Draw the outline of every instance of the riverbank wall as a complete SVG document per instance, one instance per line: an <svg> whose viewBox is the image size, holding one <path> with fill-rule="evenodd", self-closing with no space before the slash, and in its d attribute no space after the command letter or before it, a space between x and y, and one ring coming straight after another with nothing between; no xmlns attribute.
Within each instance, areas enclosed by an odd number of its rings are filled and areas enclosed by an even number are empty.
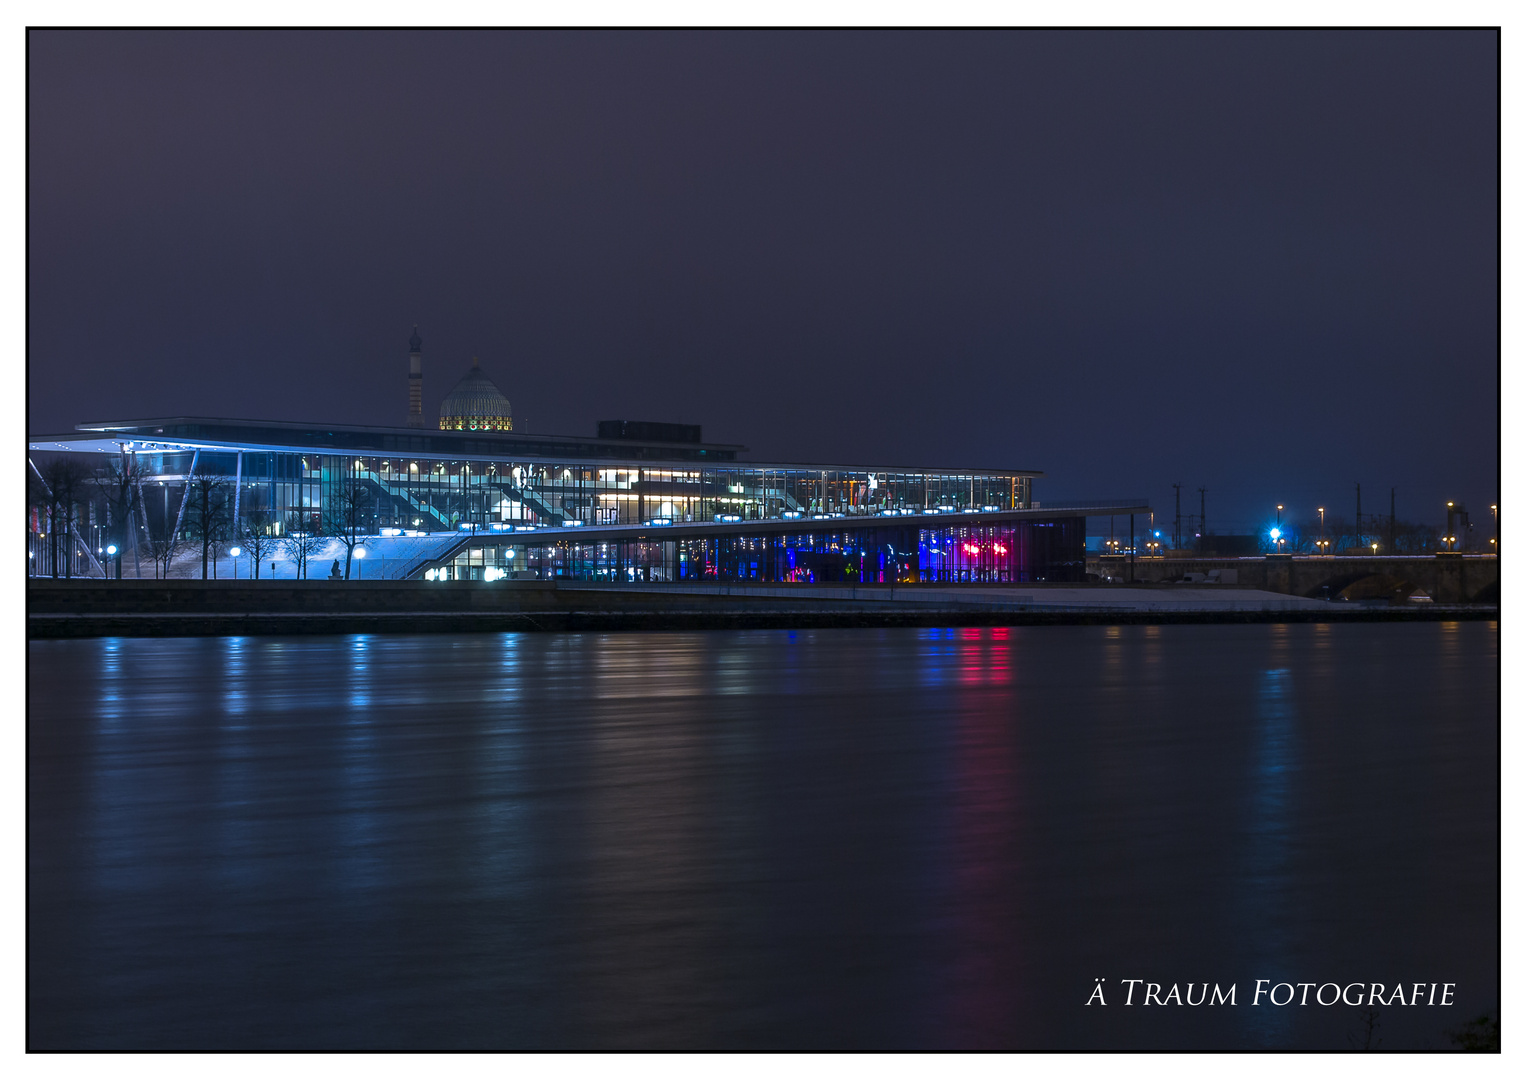
<svg viewBox="0 0 1528 1080"><path fill-rule="evenodd" d="M1354 603L1323 601L1260 590L1217 586L1005 585L1001 586L883 585L612 584L568 581L434 582L173 581L71 582L40 580L28 583L28 637L165 636L257 634L468 632L1083 624L1141 622L1176 623L1299 621L1400 621L1496 617L1496 605Z"/></svg>

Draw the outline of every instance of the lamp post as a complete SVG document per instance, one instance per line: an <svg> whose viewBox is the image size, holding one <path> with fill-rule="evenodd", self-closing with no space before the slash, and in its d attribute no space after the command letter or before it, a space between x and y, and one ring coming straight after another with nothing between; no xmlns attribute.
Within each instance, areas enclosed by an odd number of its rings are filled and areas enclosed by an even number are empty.
<svg viewBox="0 0 1528 1080"><path fill-rule="evenodd" d="M118 547L114 544L109 544L105 550L109 560L109 565L116 562L115 558L118 552ZM120 567L117 567L117 577L120 581ZM112 576L108 569L107 575L108 579Z"/></svg>
<svg viewBox="0 0 1528 1080"><path fill-rule="evenodd" d="M230 548L230 555L234 562L233 571L234 569L234 579L237 580L237 560L242 552L240 547L236 545Z"/></svg>
<svg viewBox="0 0 1528 1080"><path fill-rule="evenodd" d="M357 580L361 580L362 574L360 560L363 560L366 555L366 551L364 547L358 546L355 550L354 554L357 561Z"/></svg>

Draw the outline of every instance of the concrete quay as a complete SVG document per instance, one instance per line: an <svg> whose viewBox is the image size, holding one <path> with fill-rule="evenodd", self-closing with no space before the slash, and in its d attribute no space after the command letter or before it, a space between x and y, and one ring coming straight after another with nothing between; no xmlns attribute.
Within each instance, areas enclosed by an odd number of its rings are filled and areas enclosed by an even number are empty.
<svg viewBox="0 0 1528 1080"><path fill-rule="evenodd" d="M1005 625L1077 623L1323 621L1495 618L1495 605L1402 605L1324 601L1252 588L1219 586L953 585L761 584L732 583L614 584L577 581L427 582L408 581L346 582L284 580L276 582L130 581L94 582L33 581L28 588L28 637L231 635L235 634L390 633L531 630L685 630L743 628Z"/></svg>

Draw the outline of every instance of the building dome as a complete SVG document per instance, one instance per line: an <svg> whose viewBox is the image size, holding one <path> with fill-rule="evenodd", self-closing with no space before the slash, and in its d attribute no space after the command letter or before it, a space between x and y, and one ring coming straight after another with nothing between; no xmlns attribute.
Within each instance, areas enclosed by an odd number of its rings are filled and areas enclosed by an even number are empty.
<svg viewBox="0 0 1528 1080"><path fill-rule="evenodd" d="M440 408L439 428L443 430L512 431L511 403L479 367L478 359L474 357L471 369L444 398Z"/></svg>

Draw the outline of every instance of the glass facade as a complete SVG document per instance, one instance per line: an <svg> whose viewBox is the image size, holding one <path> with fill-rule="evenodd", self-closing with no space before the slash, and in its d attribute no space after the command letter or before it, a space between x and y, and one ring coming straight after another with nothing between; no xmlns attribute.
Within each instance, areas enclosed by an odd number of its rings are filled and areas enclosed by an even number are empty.
<svg viewBox="0 0 1528 1080"><path fill-rule="evenodd" d="M1029 504L1030 477L1022 474L800 468L730 462L707 465L549 461L482 457L440 460L421 456L269 452L182 452L137 454L144 484L182 486L195 461L195 475L216 475L239 486L241 508L269 512L278 528L290 528L293 520L308 520L317 529L324 505L343 489L358 486L365 492L362 511L364 532L392 528L433 532L499 524L542 526L595 525L638 525L661 519L669 523L774 520L818 521L846 517L1017 510Z"/></svg>
<svg viewBox="0 0 1528 1080"><path fill-rule="evenodd" d="M475 540L430 574L433 580L519 578L657 582L706 581L913 583L917 582L990 583L1085 580L1082 516L1051 520L926 528L913 525L874 526L834 530L658 539L644 538L601 542L592 537L544 542L531 535Z"/></svg>
<svg viewBox="0 0 1528 1080"><path fill-rule="evenodd" d="M1082 580L1084 517L1079 513L1035 513L1031 472L767 464L737 461L738 446L605 437L491 436L182 419L90 427L92 433L32 444L35 450L85 450L97 475L128 472L139 495L127 530L140 546L175 530L187 486L209 477L219 479L230 517L224 537L314 535L335 529L333 509L344 506L350 533L375 537L451 535L443 556L430 565L410 565L405 572L451 579L568 578L599 581L992 582ZM102 534L127 535L103 502L79 520L106 523Z"/></svg>

